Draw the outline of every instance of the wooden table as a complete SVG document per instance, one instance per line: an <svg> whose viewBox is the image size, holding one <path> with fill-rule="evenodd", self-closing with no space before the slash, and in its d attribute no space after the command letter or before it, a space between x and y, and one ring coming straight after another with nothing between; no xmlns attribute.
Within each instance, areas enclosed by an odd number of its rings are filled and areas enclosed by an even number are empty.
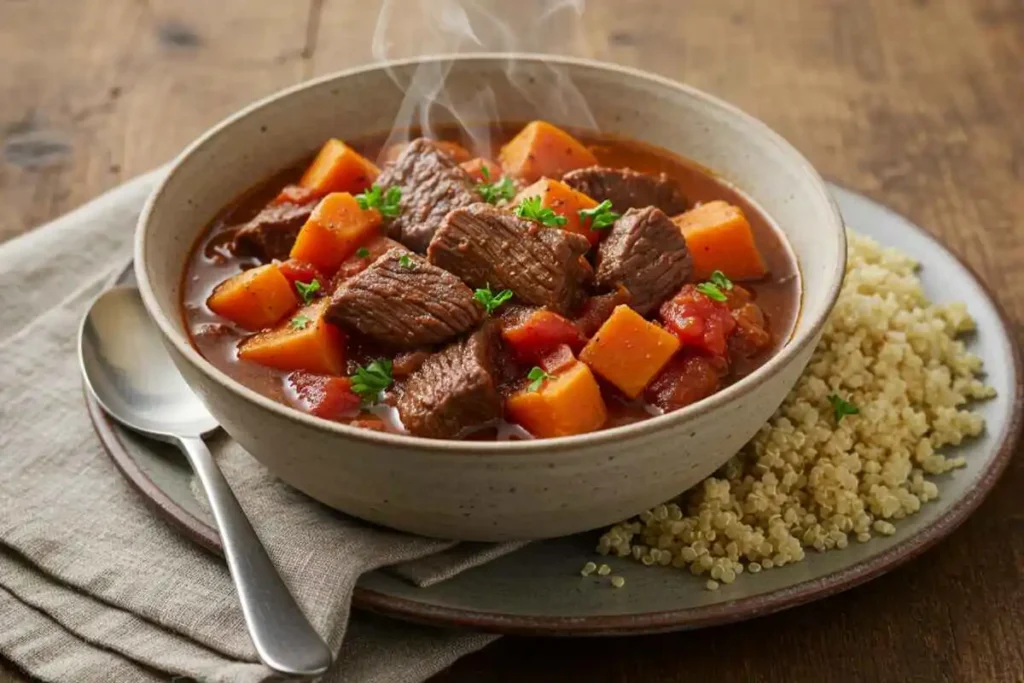
<svg viewBox="0 0 1024 683"><path fill-rule="evenodd" d="M762 118L801 149L826 177L884 202L939 236L978 271L999 296L1020 339L1024 321L1024 2L1008 0L591 0L583 19L592 56L653 70L718 94ZM170 158L206 127L255 98L312 76L369 60L376 7L350 0L139 0L0 0L0 242L25 231ZM979 511L945 542L909 565L846 594L756 621L704 631L638 639L533 641L508 639L456 664L440 681L745 681L1024 681L1024 458L1019 450L1003 480ZM21 679L0 673L0 681Z"/></svg>

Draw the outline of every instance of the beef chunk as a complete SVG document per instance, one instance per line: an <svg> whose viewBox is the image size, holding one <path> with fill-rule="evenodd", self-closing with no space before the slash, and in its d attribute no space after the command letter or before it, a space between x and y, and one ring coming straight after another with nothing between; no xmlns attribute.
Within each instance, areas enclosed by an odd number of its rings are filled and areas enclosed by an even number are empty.
<svg viewBox="0 0 1024 683"><path fill-rule="evenodd" d="M482 309L474 299L473 292L455 276L400 248L393 248L377 259L370 267L347 281L335 291L325 314L328 320L348 330L355 331L390 347L402 349L435 344L448 340L476 326L483 317Z"/></svg>
<svg viewBox="0 0 1024 683"><path fill-rule="evenodd" d="M389 222L389 235L416 252L425 252L432 237L449 211L456 208L467 206L481 199L475 188L475 183L450 155L440 149L430 140L420 138L408 144L394 163L383 171L375 183L382 187L398 186L402 189L401 213Z"/></svg>
<svg viewBox="0 0 1024 683"><path fill-rule="evenodd" d="M314 200L304 203L283 202L268 205L237 231L231 248L234 253L244 256L253 256L264 262L268 262L274 259L284 260L288 258L299 231L309 217L318 202Z"/></svg>
<svg viewBox="0 0 1024 683"><path fill-rule="evenodd" d="M432 263L457 275L472 287L487 287L512 290L518 302L548 307L561 314L571 314L584 299L586 285L592 280L592 270L583 255L589 250L589 242L583 236L558 229L545 227L484 203L479 203L450 212L429 246L428 257Z"/></svg>
<svg viewBox="0 0 1024 683"><path fill-rule="evenodd" d="M596 261L596 277L599 285L608 288L624 286L632 296L631 307L644 316L680 288L692 270L692 259L681 231L662 211L653 206L642 209L630 209L614 224L606 239L600 244Z"/></svg>
<svg viewBox="0 0 1024 683"><path fill-rule="evenodd" d="M457 438L492 423L502 416L503 402L497 388L500 346L497 324L489 322L467 339L454 342L429 358L401 386L396 405L403 424L412 435L435 438Z"/></svg>
<svg viewBox="0 0 1024 683"><path fill-rule="evenodd" d="M672 217L687 210L687 202L674 182L663 173L657 175L640 173L629 169L615 169L597 166L593 166L568 173L562 178L566 184L598 201L610 200L615 210L621 213L630 208L642 209L648 206L655 206Z"/></svg>
<svg viewBox="0 0 1024 683"><path fill-rule="evenodd" d="M588 338L593 336L607 320L618 305L629 304L632 298L628 290L623 287L618 287L615 291L591 297L587 299L579 315L574 322L584 336Z"/></svg>

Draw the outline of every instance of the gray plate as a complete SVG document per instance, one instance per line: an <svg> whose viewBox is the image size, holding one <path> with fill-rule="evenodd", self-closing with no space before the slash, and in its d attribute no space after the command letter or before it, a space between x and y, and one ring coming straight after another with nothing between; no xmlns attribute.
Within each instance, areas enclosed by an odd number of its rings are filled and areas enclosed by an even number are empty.
<svg viewBox="0 0 1024 683"><path fill-rule="evenodd" d="M627 578L624 589L612 589L605 580L579 577L579 569L586 561L598 559L593 552L598 533L540 542L429 588L418 588L386 572L376 571L361 578L354 596L355 606L401 618L434 624L519 634L578 635L635 634L700 627L751 618L830 595L873 578L916 556L952 531L980 503L1008 462L1021 428L1022 366L1000 310L972 272L936 241L898 215L860 195L832 187L850 228L907 252L923 264L921 275L927 294L935 301L965 300L980 329L968 346L984 359L989 381L999 396L978 406L988 425L986 433L958 450L966 457L968 467L938 478L941 497L898 525L897 534L826 554L811 553L804 562L741 579L714 592L704 590L704 581L674 569L644 567L626 559L606 558L614 573ZM191 473L183 459L160 444L145 440L108 423L92 406L97 430L120 469L158 511L196 540L216 551L219 543L211 521L192 496L189 485Z"/></svg>

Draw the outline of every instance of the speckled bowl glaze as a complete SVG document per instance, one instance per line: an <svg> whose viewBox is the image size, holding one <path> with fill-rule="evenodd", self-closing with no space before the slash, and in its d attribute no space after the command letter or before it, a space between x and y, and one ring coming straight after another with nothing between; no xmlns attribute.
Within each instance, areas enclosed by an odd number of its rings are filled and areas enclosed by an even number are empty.
<svg viewBox="0 0 1024 683"><path fill-rule="evenodd" d="M382 525L429 536L482 541L554 537L607 525L674 496L713 472L748 440L779 405L805 367L840 288L845 265L845 235L840 215L822 179L800 154L765 125L729 105L693 88L644 72L591 61L533 55L474 55L415 59L353 69L297 86L250 106L211 129L184 152L150 198L139 219L135 254L136 274L144 300L183 375L232 437L282 480L329 506ZM532 88L558 88L567 74L589 106L598 129L665 147L709 167L745 191L780 226L799 262L803 281L801 313L790 343L756 372L706 400L682 410L636 424L575 437L519 442L438 441L362 430L309 416L257 394L219 371L191 346L180 312L181 277L191 246L215 214L252 185L319 147L327 137L353 138L389 127L402 103L402 84L423 64L448 69L448 89L469 95L489 85L504 120L548 119L563 126L580 124L536 108L516 85L526 78ZM507 79L512 64L517 83Z"/></svg>

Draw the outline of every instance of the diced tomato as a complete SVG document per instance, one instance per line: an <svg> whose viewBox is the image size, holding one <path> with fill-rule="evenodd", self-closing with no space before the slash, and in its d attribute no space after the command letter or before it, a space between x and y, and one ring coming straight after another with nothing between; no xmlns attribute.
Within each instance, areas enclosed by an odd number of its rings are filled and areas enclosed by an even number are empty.
<svg viewBox="0 0 1024 683"><path fill-rule="evenodd" d="M564 344L576 352L586 343L575 324L560 315L546 309L536 309L521 317L515 316L504 320L501 333L517 360L523 363L536 363L547 353Z"/></svg>
<svg viewBox="0 0 1024 683"><path fill-rule="evenodd" d="M728 343L730 353L743 358L751 358L767 350L772 346L773 340L766 323L764 314L760 307L753 303L747 303L731 312L737 325Z"/></svg>
<svg viewBox="0 0 1024 683"><path fill-rule="evenodd" d="M713 300L699 291L692 285L685 285L676 296L662 305L659 314L664 326L680 340L683 348L699 349L716 356L725 356L727 349L727 341L737 324L726 303Z"/></svg>
<svg viewBox="0 0 1024 683"><path fill-rule="evenodd" d="M289 203L299 205L307 204L318 198L317 192L312 189L298 185L286 185L270 204L275 205Z"/></svg>
<svg viewBox="0 0 1024 683"><path fill-rule="evenodd" d="M301 408L313 415L327 419L335 420L353 417L359 413L361 402L359 397L351 391L351 382L349 378L316 374L300 371L291 373L287 378L287 384Z"/></svg>
<svg viewBox="0 0 1024 683"><path fill-rule="evenodd" d="M721 380L727 369L727 362L721 357L715 358L691 351L681 353L671 360L654 380L645 389L645 399L668 413L696 402L713 394L720 388Z"/></svg>
<svg viewBox="0 0 1024 683"><path fill-rule="evenodd" d="M307 262L295 259L289 259L279 264L279 268L281 272L292 285L296 282L310 283L315 279L320 281L323 287L327 284L327 281L315 266Z"/></svg>
<svg viewBox="0 0 1024 683"><path fill-rule="evenodd" d="M477 183L493 183L499 181L502 177L502 171L499 165L485 158L477 157L461 163L460 165ZM485 167L487 171L485 175L484 171Z"/></svg>
<svg viewBox="0 0 1024 683"><path fill-rule="evenodd" d="M332 282L331 292L335 290L342 283L360 273L371 265L380 256L392 248L404 248L402 244L383 236L377 236L369 241L340 264Z"/></svg>
<svg viewBox="0 0 1024 683"><path fill-rule="evenodd" d="M571 348L566 344L562 344L544 355L539 362L542 369L551 374L557 374L572 366L577 360Z"/></svg>

